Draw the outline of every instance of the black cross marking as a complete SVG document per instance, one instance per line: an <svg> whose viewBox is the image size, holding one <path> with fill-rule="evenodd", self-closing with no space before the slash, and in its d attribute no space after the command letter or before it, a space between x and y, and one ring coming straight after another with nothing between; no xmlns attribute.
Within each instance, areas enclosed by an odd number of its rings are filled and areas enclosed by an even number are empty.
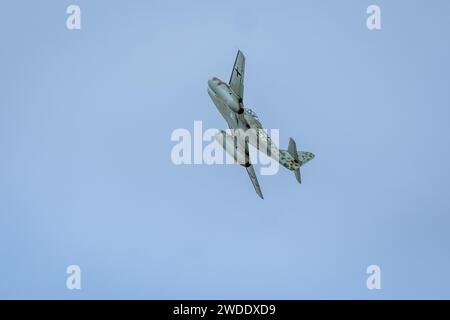
<svg viewBox="0 0 450 320"><path fill-rule="evenodd" d="M241 74L236 66L235 70L237 73L238 77L242 76L241 75Z"/></svg>

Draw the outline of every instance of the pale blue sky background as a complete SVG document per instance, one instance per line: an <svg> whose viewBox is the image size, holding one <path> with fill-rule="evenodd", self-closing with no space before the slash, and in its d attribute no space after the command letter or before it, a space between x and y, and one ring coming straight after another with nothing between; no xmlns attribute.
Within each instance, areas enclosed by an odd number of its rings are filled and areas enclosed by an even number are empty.
<svg viewBox="0 0 450 320"><path fill-rule="evenodd" d="M0 298L209 298L288 298L450 298L450 124L449 1L304 1L3 1L0 17ZM282 169L277 176L260 176L265 201L258 199L244 170L236 166L173 166L170 159L172 129L193 127L193 120L203 120L205 127L227 127L206 93L207 79L214 75L228 79L238 47L247 55L245 103L256 111L267 128L280 128L282 148L292 135L301 149L314 152L317 158L303 168L303 185L298 185L292 173ZM65 7L75 2L82 8L82 31L67 31ZM382 8L382 31L366 30L366 7L374 2ZM65 287L67 265L78 264L82 270L82 291L69 291ZM376 263L382 268L382 290L370 292L366 287L366 267Z"/></svg>

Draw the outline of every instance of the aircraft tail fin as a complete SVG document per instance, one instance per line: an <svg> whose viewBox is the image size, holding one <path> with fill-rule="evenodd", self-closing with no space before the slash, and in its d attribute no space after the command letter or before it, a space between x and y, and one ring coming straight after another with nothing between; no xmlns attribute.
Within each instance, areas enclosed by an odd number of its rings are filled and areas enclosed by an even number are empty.
<svg viewBox="0 0 450 320"><path fill-rule="evenodd" d="M301 178L300 167L306 163L314 158L314 154L310 152L302 151L297 151L296 142L290 137L289 143L288 150L280 150L280 162L283 166L289 170L294 171L295 176L297 181L301 184Z"/></svg>

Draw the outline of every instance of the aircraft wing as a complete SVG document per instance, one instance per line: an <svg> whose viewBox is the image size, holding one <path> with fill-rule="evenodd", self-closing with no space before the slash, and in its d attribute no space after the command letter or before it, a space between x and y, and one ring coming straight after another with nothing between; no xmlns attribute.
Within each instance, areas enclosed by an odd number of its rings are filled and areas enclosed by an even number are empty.
<svg viewBox="0 0 450 320"><path fill-rule="evenodd" d="M251 166L246 167L247 172L251 180L257 194L263 199L264 199L258 182L257 177L254 170L253 165L249 165Z"/></svg>
<svg viewBox="0 0 450 320"><path fill-rule="evenodd" d="M237 95L242 99L243 99L244 89L244 77L245 61L245 57L243 53L239 50L238 51L233 68L230 79L229 84L231 88L234 92Z"/></svg>

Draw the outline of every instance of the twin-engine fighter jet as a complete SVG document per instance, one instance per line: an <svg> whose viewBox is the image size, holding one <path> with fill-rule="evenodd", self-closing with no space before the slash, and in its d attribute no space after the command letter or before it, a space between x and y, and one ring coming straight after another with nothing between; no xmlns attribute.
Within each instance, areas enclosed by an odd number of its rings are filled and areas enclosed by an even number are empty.
<svg viewBox="0 0 450 320"><path fill-rule="evenodd" d="M245 58L244 54L240 51L238 51L229 82L226 83L218 78L214 77L208 81L208 93L231 130L231 135L221 130L215 137L216 140L234 160L246 168L257 194L263 199L263 196L253 167L250 161L248 145L251 144L258 150L264 153L280 163L284 167L294 172L298 182L301 184L300 167L314 158L314 153L302 151L297 151L296 144L292 137L289 142L288 150L280 150L271 140L267 133L263 128L256 114L251 109L245 108L243 104L244 90L244 80Z"/></svg>

